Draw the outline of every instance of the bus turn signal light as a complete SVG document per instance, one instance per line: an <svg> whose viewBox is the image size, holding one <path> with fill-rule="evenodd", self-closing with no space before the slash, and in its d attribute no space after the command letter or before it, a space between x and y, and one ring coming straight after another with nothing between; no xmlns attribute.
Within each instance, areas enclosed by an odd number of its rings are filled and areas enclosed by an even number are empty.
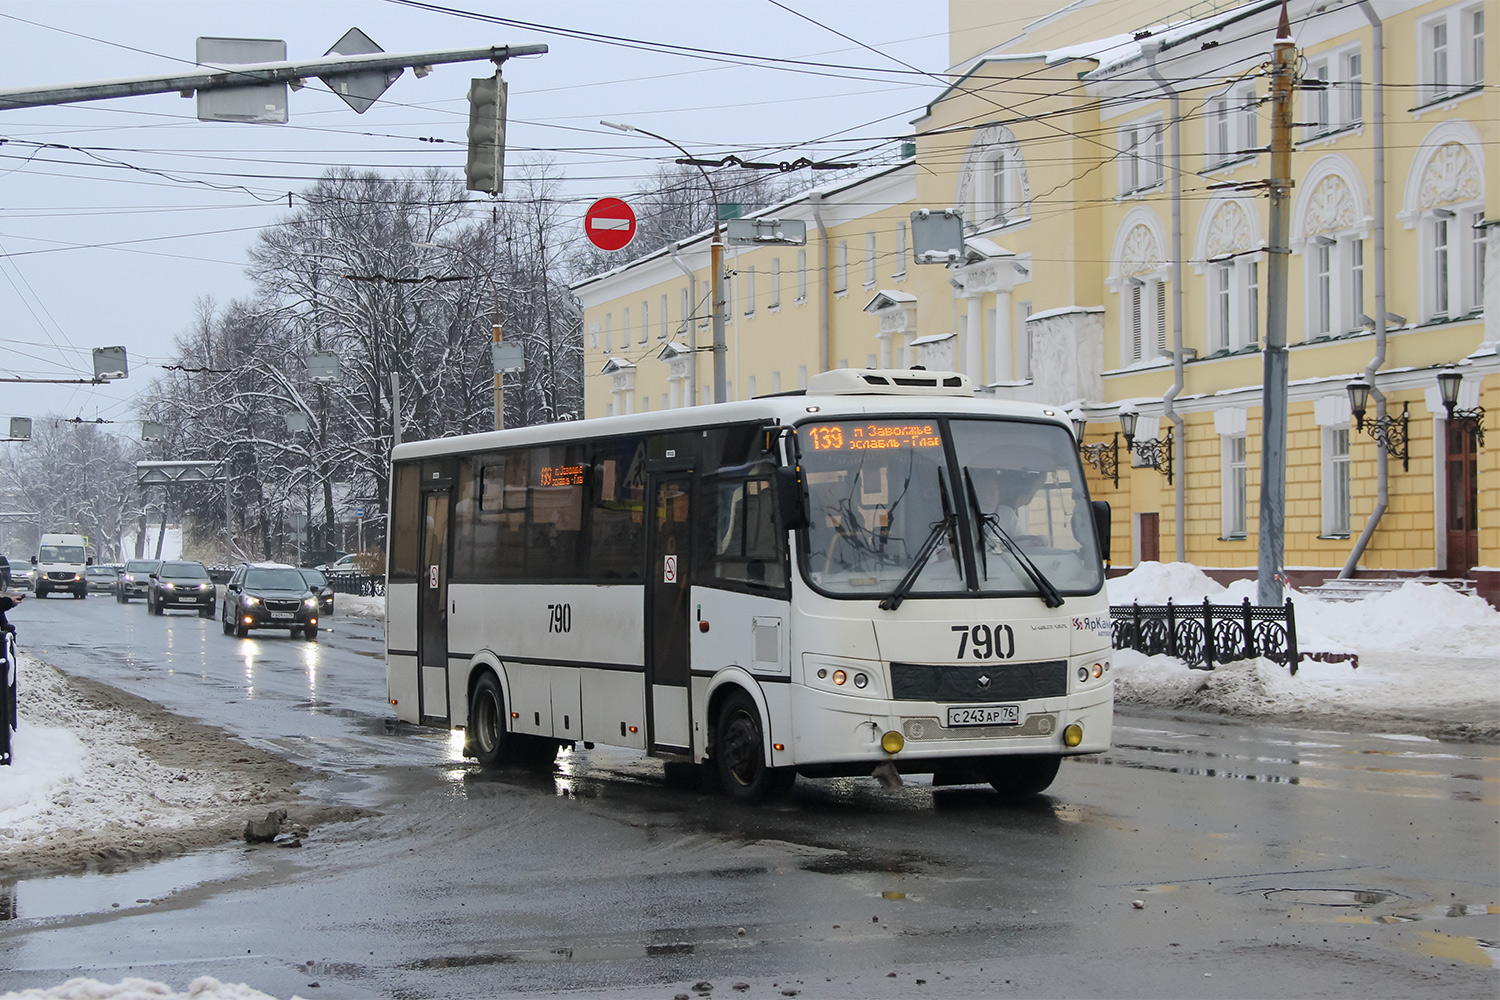
<svg viewBox="0 0 1500 1000"><path fill-rule="evenodd" d="M881 739L881 746L884 751L889 754L895 754L901 751L904 746L904 738L901 733L893 730L885 732Z"/></svg>
<svg viewBox="0 0 1500 1000"><path fill-rule="evenodd" d="M1075 723L1066 727L1063 734L1063 740L1066 746L1071 747L1076 747L1080 745L1083 739L1083 731L1081 726Z"/></svg>

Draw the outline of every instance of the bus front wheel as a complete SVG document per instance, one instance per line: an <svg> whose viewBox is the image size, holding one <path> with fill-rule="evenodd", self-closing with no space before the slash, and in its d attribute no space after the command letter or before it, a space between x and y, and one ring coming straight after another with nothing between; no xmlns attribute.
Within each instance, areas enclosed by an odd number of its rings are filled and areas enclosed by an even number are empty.
<svg viewBox="0 0 1500 1000"><path fill-rule="evenodd" d="M730 797L744 802L759 802L778 797L789 791L795 780L795 771L790 768L773 768L766 762L764 731L757 709L752 699L744 692L736 692L727 698L719 714L715 730L714 759L723 786Z"/></svg>
<svg viewBox="0 0 1500 1000"><path fill-rule="evenodd" d="M470 698L467 741L469 750L482 767L495 767L502 763L506 755L509 737L505 728L504 698L498 679L492 673L485 673L478 681Z"/></svg>
<svg viewBox="0 0 1500 1000"><path fill-rule="evenodd" d="M1049 787L1057 775L1061 761L1061 755L1021 755L1001 757L990 765L987 776L992 787L1004 797L1017 798L1039 794Z"/></svg>

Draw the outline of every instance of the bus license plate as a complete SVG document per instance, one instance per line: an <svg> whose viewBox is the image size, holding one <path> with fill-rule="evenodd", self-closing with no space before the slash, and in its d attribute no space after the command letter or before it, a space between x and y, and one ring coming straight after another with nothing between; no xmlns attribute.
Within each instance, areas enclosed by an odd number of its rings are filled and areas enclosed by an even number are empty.
<svg viewBox="0 0 1500 1000"><path fill-rule="evenodd" d="M974 706L948 707L947 712L947 727L1011 725L1020 725L1020 705L980 705Z"/></svg>
<svg viewBox="0 0 1500 1000"><path fill-rule="evenodd" d="M273 611L271 613L271 617L276 620L290 620L294 618L296 613L292 612L285 612Z"/></svg>

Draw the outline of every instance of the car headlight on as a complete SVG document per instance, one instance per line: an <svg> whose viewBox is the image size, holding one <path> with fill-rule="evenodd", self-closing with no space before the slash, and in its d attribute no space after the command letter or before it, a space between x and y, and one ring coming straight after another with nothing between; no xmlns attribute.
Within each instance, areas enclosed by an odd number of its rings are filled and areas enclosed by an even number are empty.
<svg viewBox="0 0 1500 1000"><path fill-rule="evenodd" d="M247 595L244 599L245 604L248 606L252 606L259 605L262 601L257 597Z"/></svg>
<svg viewBox="0 0 1500 1000"><path fill-rule="evenodd" d="M123 582L128 583L134 582L134 577L130 574L124 574L121 578Z"/></svg>
<svg viewBox="0 0 1500 1000"><path fill-rule="evenodd" d="M303 606L309 608L315 608L317 605L317 597L309 596L303 600Z"/></svg>
<svg viewBox="0 0 1500 1000"><path fill-rule="evenodd" d="M175 583L167 582L162 585L166 589L175 589Z"/></svg>

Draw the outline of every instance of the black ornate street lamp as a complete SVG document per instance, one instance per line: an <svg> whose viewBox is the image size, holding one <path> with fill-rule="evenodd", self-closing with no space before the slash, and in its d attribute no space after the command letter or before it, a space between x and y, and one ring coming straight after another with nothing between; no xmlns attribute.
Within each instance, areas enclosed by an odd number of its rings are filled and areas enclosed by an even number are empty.
<svg viewBox="0 0 1500 1000"><path fill-rule="evenodd" d="M1070 412L1069 416L1073 426L1081 457L1104 477L1111 479L1113 486L1118 487L1118 445L1119 433L1115 434L1112 441L1107 444L1102 442L1090 445L1083 444L1084 433L1087 425L1087 418L1082 411L1076 410Z"/></svg>
<svg viewBox="0 0 1500 1000"><path fill-rule="evenodd" d="M1372 419L1366 429L1365 418L1369 396L1374 387L1367 381L1361 378L1350 382L1346 387L1357 430L1365 430L1389 455L1402 461L1404 471L1409 471L1409 454L1408 441L1409 419L1408 404L1404 402L1401 417L1386 415Z"/></svg>
<svg viewBox="0 0 1500 1000"><path fill-rule="evenodd" d="M1140 466L1153 468L1165 475L1169 485L1173 483L1172 449L1173 439L1170 426L1164 437L1149 439L1136 439L1136 429L1139 414L1132 410L1122 410L1119 414L1122 431L1126 441L1127 453L1135 455Z"/></svg>
<svg viewBox="0 0 1500 1000"><path fill-rule="evenodd" d="M1454 364L1449 364L1436 375L1443 404L1445 408L1447 421L1473 437L1477 446L1483 446L1484 441L1483 430L1484 409L1480 406L1469 409L1457 409L1459 387L1463 377Z"/></svg>

